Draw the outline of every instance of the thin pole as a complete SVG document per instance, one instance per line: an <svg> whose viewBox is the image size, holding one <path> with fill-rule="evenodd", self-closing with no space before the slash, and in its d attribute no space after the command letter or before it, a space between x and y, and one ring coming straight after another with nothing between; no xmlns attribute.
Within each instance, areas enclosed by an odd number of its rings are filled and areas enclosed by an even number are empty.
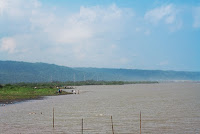
<svg viewBox="0 0 200 134"><path fill-rule="evenodd" d="M141 110L140 112L140 134L141 134Z"/></svg>
<svg viewBox="0 0 200 134"><path fill-rule="evenodd" d="M53 109L53 129L54 127L54 107Z"/></svg>
<svg viewBox="0 0 200 134"><path fill-rule="evenodd" d="M83 134L83 117L82 119L82 134Z"/></svg>
<svg viewBox="0 0 200 134"><path fill-rule="evenodd" d="M74 74L74 87L75 85L75 72Z"/></svg>
<svg viewBox="0 0 200 134"><path fill-rule="evenodd" d="M112 129L112 134L114 134L114 129L113 124L112 115L111 117Z"/></svg>

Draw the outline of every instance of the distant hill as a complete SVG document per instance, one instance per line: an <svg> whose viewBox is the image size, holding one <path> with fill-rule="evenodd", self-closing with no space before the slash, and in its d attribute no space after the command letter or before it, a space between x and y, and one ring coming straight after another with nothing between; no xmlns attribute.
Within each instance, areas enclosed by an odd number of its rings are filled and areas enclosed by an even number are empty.
<svg viewBox="0 0 200 134"><path fill-rule="evenodd" d="M78 70L84 72L91 73L94 75L96 75L97 79L102 80L107 80L126 81L164 81L185 80L191 80L195 81L200 80L200 72L194 72L176 71L171 71L153 70L148 70L130 69L119 69L101 68L75 68Z"/></svg>
<svg viewBox="0 0 200 134"><path fill-rule="evenodd" d="M74 76L78 77L75 79L79 80L80 77L83 73L79 71L72 68L61 66L56 65L52 64L40 63L30 63L26 62L8 61L0 61L0 83L9 83L28 82L41 82L60 81L72 81L74 78Z"/></svg>
<svg viewBox="0 0 200 134"><path fill-rule="evenodd" d="M75 81L92 80L119 81L151 81L180 80L200 80L200 72L195 72L173 71L151 70L126 69L122 69L100 68L73 68L51 64L41 63L33 63L13 61L0 61L0 84L10 83L27 82L40 82L63 81Z"/></svg>

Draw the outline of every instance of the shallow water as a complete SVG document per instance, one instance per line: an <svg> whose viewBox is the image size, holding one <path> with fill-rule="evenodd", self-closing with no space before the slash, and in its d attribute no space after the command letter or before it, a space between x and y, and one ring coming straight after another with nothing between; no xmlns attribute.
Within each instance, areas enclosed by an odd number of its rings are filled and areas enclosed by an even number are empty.
<svg viewBox="0 0 200 134"><path fill-rule="evenodd" d="M163 133L192 134L200 134L200 84L196 83L161 83L157 84L135 84L131 85L93 86L86 86L76 87L76 89L81 91L79 95L74 95L56 96L46 97L42 100L33 100L4 106L0 106L0 134L9 134L18 133L25 134L34 133L38 134L43 133L59 133L76 134L81 133L81 127L82 117L84 120L84 133L88 134L92 133L99 134L112 133L111 124L111 115L113 118L114 130L116 134L121 133L139 133L140 129L140 122L139 115L141 110L142 116L142 133L150 133L159 134ZM53 128L52 126L53 106L55 110L55 127Z"/></svg>

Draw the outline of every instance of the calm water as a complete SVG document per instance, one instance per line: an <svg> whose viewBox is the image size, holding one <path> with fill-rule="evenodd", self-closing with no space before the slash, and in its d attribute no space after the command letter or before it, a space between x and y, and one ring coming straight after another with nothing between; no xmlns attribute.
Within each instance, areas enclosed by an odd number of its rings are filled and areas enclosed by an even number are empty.
<svg viewBox="0 0 200 134"><path fill-rule="evenodd" d="M192 134L200 134L200 84L196 83L162 83L158 84L138 84L132 85L110 86L86 86L76 87L76 89L81 91L79 95L71 95L47 97L43 100L33 100L4 106L0 106L0 134L8 134L19 133L24 134L33 133L37 134L44 133L59 133L76 134L81 133L81 119L84 118L84 133L89 134L107 133L110 134L112 133L110 116L113 116L114 129L115 133L139 133L139 128L140 124L139 119L139 113L142 112L142 133L148 133L159 134L163 133ZM52 127L52 116L53 106L55 109L55 128Z"/></svg>

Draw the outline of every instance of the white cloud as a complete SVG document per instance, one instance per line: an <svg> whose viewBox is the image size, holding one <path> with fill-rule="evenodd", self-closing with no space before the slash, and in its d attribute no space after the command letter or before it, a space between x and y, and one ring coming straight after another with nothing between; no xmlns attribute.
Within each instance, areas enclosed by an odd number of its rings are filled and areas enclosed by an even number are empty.
<svg viewBox="0 0 200 134"><path fill-rule="evenodd" d="M7 51L9 53L14 53L16 49L16 44L14 39L9 37L6 37L1 39L0 48L1 51Z"/></svg>
<svg viewBox="0 0 200 134"><path fill-rule="evenodd" d="M133 11L127 9L119 8L114 4L111 5L107 7L96 6L90 7L88 7L81 6L79 11L78 13L74 13L70 15L66 15L64 14L57 16L52 12L43 12L40 10L33 11L30 20L31 24L31 28L34 32L34 30L39 30L43 32L47 35L53 40L58 43L67 44L71 44L78 43L82 42L86 40L92 40L97 37L98 38L106 33L110 32L117 33L117 32L120 28L124 27L123 22L125 22L128 17L132 17L133 14L129 13Z"/></svg>
<svg viewBox="0 0 200 134"><path fill-rule="evenodd" d="M125 12L124 10L119 8L114 4L112 6L106 7L95 6L93 7L83 7L85 6L80 7L80 9L79 13L72 14L70 17L65 20L65 27L61 31L57 31L62 35L59 35L58 40L64 43L82 42L83 40L88 39L94 38L100 34L105 33L109 31L115 31L121 27L119 23L121 21L123 21Z"/></svg>
<svg viewBox="0 0 200 134"><path fill-rule="evenodd" d="M40 8L41 4L38 0L27 0L29 1L25 0L1 0L0 3L0 15L11 16L15 18L20 17L25 17L26 15L30 15L32 9Z"/></svg>
<svg viewBox="0 0 200 134"><path fill-rule="evenodd" d="M0 15L2 15L6 6L6 0L1 0L0 3Z"/></svg>
<svg viewBox="0 0 200 134"><path fill-rule="evenodd" d="M133 40L141 35L149 35L153 33L152 27L145 26L144 18L138 18L134 16L134 13L131 9L121 8L114 4L107 6L93 6L89 7L81 6L78 12L67 12L67 8L64 12L57 11L60 7L52 7L52 9L43 7L41 3L36 0L31 2L26 0L16 0L17 5L11 4L12 9L5 6L0 13L5 17L12 18L12 23L9 19L9 23L20 24L18 29L23 29L23 32L16 31L13 35L11 33L12 38L2 39L0 49L2 51L8 52L8 55L14 54L16 59L35 62L37 61L46 62L71 66L80 66L117 67L129 65L134 55L129 56L128 51L125 51L125 45L132 44L134 45L138 43L133 43L129 40ZM170 25L176 23L177 17L173 4L149 11L145 16L145 19L153 23L158 23L162 21L166 24ZM161 12L161 14L156 14L156 11ZM127 40L123 40L124 36ZM15 15L14 11L18 12ZM0 28L4 26L3 24Z"/></svg>
<svg viewBox="0 0 200 134"><path fill-rule="evenodd" d="M167 17L165 21L167 25L168 24L172 24L175 20L175 15L170 15L172 16Z"/></svg>
<svg viewBox="0 0 200 134"><path fill-rule="evenodd" d="M54 33L52 33L58 43L78 43L87 39L90 39L92 36L92 29L90 27L78 25L77 26L71 25L70 27L66 27L63 29L58 29L57 33L58 32L55 36Z"/></svg>
<svg viewBox="0 0 200 134"><path fill-rule="evenodd" d="M155 25L161 24L165 24L169 29L172 33L173 32L182 28L182 21L180 17L179 17L181 9L182 8L179 8L172 4L168 4L170 5L166 5L164 6L158 7L149 11L145 13L144 19L149 22Z"/></svg>
<svg viewBox="0 0 200 134"><path fill-rule="evenodd" d="M172 24L175 20L177 12L174 6L175 5L169 4L171 5L162 6L151 10L147 12L146 11L145 18L145 19L155 24L160 23L158 22L163 21L167 24Z"/></svg>
<svg viewBox="0 0 200 134"><path fill-rule="evenodd" d="M193 26L195 28L200 28L200 7L196 7L193 12L194 21Z"/></svg>
<svg viewBox="0 0 200 134"><path fill-rule="evenodd" d="M83 23L100 22L105 22L112 21L117 19L121 19L122 17L129 16L133 16L133 13L131 14L132 11L128 9L122 8L117 7L115 4L113 4L107 7L98 6L88 7L81 6L80 8L80 12L76 14L74 14L71 18L72 21L75 22Z"/></svg>
<svg viewBox="0 0 200 134"><path fill-rule="evenodd" d="M135 15L131 9L121 8L114 4L107 6L95 6L89 7L81 6L79 11L71 13L65 12L59 12L59 15L55 10L55 7L51 9L42 6L40 2L36 0L26 1L28 0L16 0L12 3L8 3L12 1L11 0L7 0L8 4L3 10L1 18L2 20L6 20L3 25L0 25L4 30L0 32L0 34L8 31L2 27L6 25L6 21L14 25L19 24L17 30L11 34L10 38L2 39L0 49L2 51L8 52L8 57L12 56L14 55L16 60L18 59L26 61L36 62L36 61L53 63L71 66L99 66L103 67L116 64L120 63L109 62L118 60L118 40L121 36L125 36L120 31L127 27L127 21ZM120 60L125 64L129 61L125 60ZM56 10L60 10L57 7Z"/></svg>
<svg viewBox="0 0 200 134"><path fill-rule="evenodd" d="M171 34L165 31L166 30L175 31L185 25L181 23L187 23L187 21L182 21L180 17L185 17L178 5L171 4L158 7L148 11L143 15L134 13L133 9L123 8L115 4L107 5L85 6L84 5L80 6L79 10L70 10L69 5L64 5L65 8L61 9L57 3L53 5L45 5L45 2L41 0L0 0L0 51L3 52L0 56L1 59L7 59L28 61L35 62L39 61L69 66L81 66L104 67L117 67L138 66L142 65L141 60L140 52L143 53L144 44L149 43L151 48L155 47L159 41L156 40L155 44L147 41L151 38L160 38L160 36ZM199 8L195 8L194 13L194 21L193 26L199 29L200 25ZM164 61L158 64L157 66L162 67L167 66L168 62ZM148 35L150 37L143 41L144 37L144 35ZM164 35L156 35L156 31L158 31ZM138 54L134 55L136 51ZM148 52L149 50L144 50Z"/></svg>

